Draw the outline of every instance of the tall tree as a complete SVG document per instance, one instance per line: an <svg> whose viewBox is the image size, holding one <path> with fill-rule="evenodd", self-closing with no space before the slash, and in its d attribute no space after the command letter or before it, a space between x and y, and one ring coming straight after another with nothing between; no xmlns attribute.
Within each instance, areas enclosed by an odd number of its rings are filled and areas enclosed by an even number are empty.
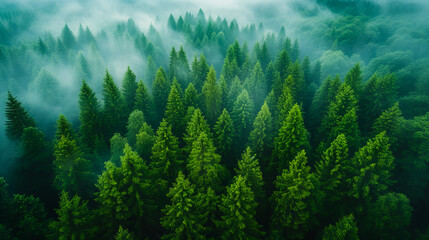
<svg viewBox="0 0 429 240"><path fill-rule="evenodd" d="M222 202L220 208L222 215L223 222L220 223L223 230L222 235L222 239L258 239L263 236L264 233L260 231L260 226L255 219L257 203L251 188L247 186L246 179L240 175L238 175L230 186L228 186L226 195L222 195Z"/></svg>
<svg viewBox="0 0 429 240"><path fill-rule="evenodd" d="M308 133L304 126L303 118L302 117L300 108L296 103L290 111L286 119L282 124L278 135L275 139L274 144L275 147L274 152L276 158L276 162L274 162L272 167L277 168L279 172L280 172L287 168L289 164L289 162L293 160L295 156L299 153L309 145L307 138Z"/></svg>
<svg viewBox="0 0 429 240"><path fill-rule="evenodd" d="M126 107L126 102L117 86L108 71L106 69L103 85L103 101L104 99L103 111L106 125L104 131L109 139L114 133L118 133L125 134L125 129L127 116Z"/></svg>
<svg viewBox="0 0 429 240"><path fill-rule="evenodd" d="M123 78L122 83L122 91L127 107L127 116L131 113L134 108L136 93L138 86L136 80L136 76L130 68L129 65Z"/></svg>
<svg viewBox="0 0 429 240"><path fill-rule="evenodd" d="M158 121L162 118L167 102L167 100L170 89L169 85L163 73L163 71L162 67L157 71L156 75L155 80L153 84L153 98L156 111L158 117Z"/></svg>
<svg viewBox="0 0 429 240"><path fill-rule="evenodd" d="M134 105L134 109L137 110L142 111L146 119L149 123L153 123L154 118L152 116L154 111L153 106L153 100L147 88L143 82L144 81L140 80L137 85L137 88L135 96Z"/></svg>
<svg viewBox="0 0 429 240"><path fill-rule="evenodd" d="M186 111L189 107L193 107L196 108L200 107L199 101L199 97L198 93L196 89L192 83L189 83L189 84L185 91L184 102L184 108Z"/></svg>
<svg viewBox="0 0 429 240"><path fill-rule="evenodd" d="M29 115L20 102L8 91L8 100L6 103L6 117L7 119L5 124L7 129L5 129L7 137L12 140L20 140L22 135L25 128L30 127L35 127L36 125L34 119L31 117Z"/></svg>
<svg viewBox="0 0 429 240"><path fill-rule="evenodd" d="M361 93L363 89L361 71L359 63L357 63L346 75L344 82L351 87L351 88L354 92L357 98L360 98Z"/></svg>
<svg viewBox="0 0 429 240"><path fill-rule="evenodd" d="M247 91L244 88L241 93L237 97L234 103L232 114L232 118L234 122L234 126L236 127L237 131L237 135L239 138L239 146L244 145L248 138L248 137L253 119L253 111L254 107L253 102L250 98Z"/></svg>
<svg viewBox="0 0 429 240"><path fill-rule="evenodd" d="M346 239L355 240L359 240L358 231L358 229L355 222L353 214L351 214L341 218L335 225L330 225L325 228L324 231L323 235L322 240L339 240Z"/></svg>
<svg viewBox="0 0 429 240"><path fill-rule="evenodd" d="M219 117L214 128L214 141L215 145L218 149L219 153L221 154L223 158L227 158L232 148L235 131L231 118L227 110L225 109L224 108L222 113Z"/></svg>
<svg viewBox="0 0 429 240"><path fill-rule="evenodd" d="M386 132L386 136L389 137L390 142L393 146L395 144L397 140L397 136L400 126L402 119L402 113L397 102L391 108L387 109L382 113L380 117L376 119L373 125L373 133L377 134L384 131Z"/></svg>
<svg viewBox="0 0 429 240"><path fill-rule="evenodd" d="M83 81L81 89L79 96L79 103L80 111L79 118L81 123L80 126L79 131L81 138L82 143L91 151L95 150L97 139L101 140L100 133L100 127L99 123L100 119L100 105L95 95L95 94L85 81Z"/></svg>
<svg viewBox="0 0 429 240"><path fill-rule="evenodd" d="M204 132L210 136L210 128L202 114L200 109L195 109L190 120L189 121L187 125L186 132L184 136L184 140L186 145L184 151L185 149L186 154L190 154L192 150L194 141L196 141L202 132Z"/></svg>
<svg viewBox="0 0 429 240"><path fill-rule="evenodd" d="M250 78L248 78L244 84L244 86L247 90L248 91L251 98L254 102L255 104L255 108L259 108L263 103L264 98L266 95L266 83L264 82L265 78L263 71L259 62L257 62L253 70L252 74Z"/></svg>
<svg viewBox="0 0 429 240"><path fill-rule="evenodd" d="M240 175L246 179L247 186L250 187L255 196L256 200L261 201L263 198L263 182L262 173L259 165L259 161L255 155L254 155L248 146L242 155L242 158L238 162L238 169L236 169L237 175Z"/></svg>
<svg viewBox="0 0 429 240"><path fill-rule="evenodd" d="M145 122L145 118L143 112L139 110L134 110L130 115L128 119L127 130L127 141L130 146L135 147L136 143L136 136L141 128L144 124Z"/></svg>
<svg viewBox="0 0 429 240"><path fill-rule="evenodd" d="M285 235L291 238L304 238L305 234L309 229L311 220L311 202L312 192L314 189L314 185L312 181L313 174L310 172L311 168L307 164L307 158L304 150L302 150L290 163L289 167L283 170L281 175L276 178L275 185L277 190L274 192L271 198L274 203L274 209L273 224Z"/></svg>
<svg viewBox="0 0 429 240"><path fill-rule="evenodd" d="M184 123L182 119L184 112L182 100L179 94L177 87L174 84L171 88L170 94L169 94L165 112L164 117L167 122L171 125L173 134L176 136L182 136L184 128Z"/></svg>
<svg viewBox="0 0 429 240"><path fill-rule="evenodd" d="M189 180L185 178L184 174L180 171L176 180L176 181L170 189L167 195L170 200L171 204L166 205L163 211L166 215L161 218L161 225L170 233L163 235L162 239L205 239L204 232L205 229L200 220L201 217L197 211L197 204L195 201L195 192L194 187Z"/></svg>
<svg viewBox="0 0 429 240"><path fill-rule="evenodd" d="M136 150L140 156L144 159L150 159L151 151L156 139L154 132L151 126L144 122L142 127L139 130L136 136Z"/></svg>
<svg viewBox="0 0 429 240"><path fill-rule="evenodd" d="M272 149L273 131L273 120L266 101L257 115L253 124L253 130L250 134L249 141L251 149L255 152L258 158L268 157Z"/></svg>
<svg viewBox="0 0 429 240"><path fill-rule="evenodd" d="M207 114L207 118L210 124L213 125L220 114L221 108L221 92L218 85L216 83L216 73L214 69L214 67L211 67L208 74L202 90L205 97L205 102Z"/></svg>

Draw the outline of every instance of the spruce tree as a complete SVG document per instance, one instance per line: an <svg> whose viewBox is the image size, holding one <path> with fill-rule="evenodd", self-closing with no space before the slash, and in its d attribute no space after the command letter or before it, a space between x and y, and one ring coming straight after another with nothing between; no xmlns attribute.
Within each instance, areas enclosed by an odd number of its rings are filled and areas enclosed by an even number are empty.
<svg viewBox="0 0 429 240"><path fill-rule="evenodd" d="M233 125L233 123L229 114L227 110L225 109L224 108L222 113L219 117L213 130L214 130L214 141L215 145L218 149L219 152L222 156L224 158L228 157L229 154L232 149L233 141L233 140L235 136L235 129Z"/></svg>
<svg viewBox="0 0 429 240"><path fill-rule="evenodd" d="M104 102L103 109L105 124L104 132L107 132L106 137L110 138L114 133L118 133L125 134L125 129L127 116L126 107L126 103L120 91L116 85L108 71L106 69L106 72L103 84L103 98Z"/></svg>
<svg viewBox="0 0 429 240"><path fill-rule="evenodd" d="M67 120L63 114L60 114L60 115L57 121L55 136L55 140L58 141L60 140L62 136L68 137L68 138L72 139L76 139L76 137L73 129L71 123Z"/></svg>
<svg viewBox="0 0 429 240"><path fill-rule="evenodd" d="M185 149L186 154L190 154L191 153L193 144L195 140L199 137L202 132L204 132L210 136L211 136L210 132L210 128L202 114L200 109L195 109L190 120L189 119L184 137L184 141L186 145L184 151Z"/></svg>
<svg viewBox="0 0 429 240"><path fill-rule="evenodd" d="M221 238L224 239L260 239L264 233L260 231L260 226L255 219L256 209L258 204L255 200L255 196L250 187L247 186L246 179L240 175L235 177L233 184L227 187L227 193L222 196L222 202L220 207L223 222L220 223L223 230Z"/></svg>
<svg viewBox="0 0 429 240"><path fill-rule="evenodd" d="M335 225L330 225L325 228L324 231L323 235L322 240L341 240L346 239L355 240L359 240L358 231L358 229L355 222L353 214L351 214L341 218Z"/></svg>
<svg viewBox="0 0 429 240"><path fill-rule="evenodd" d="M156 139L154 132L151 126L144 122L142 126L139 130L136 136L136 150L140 156L144 159L150 159L151 151Z"/></svg>
<svg viewBox="0 0 429 240"><path fill-rule="evenodd" d="M268 157L271 151L273 146L272 142L273 138L273 120L266 101L257 115L253 124L253 130L250 134L249 139L250 147L260 159L266 157Z"/></svg>
<svg viewBox="0 0 429 240"><path fill-rule="evenodd" d="M136 80L136 76L130 68L128 65L128 68L123 78L122 83L122 91L127 107L127 117L134 109L135 100L136 96L136 92L138 87Z"/></svg>
<svg viewBox="0 0 429 240"><path fill-rule="evenodd" d="M284 169L275 182L276 189L271 198L274 204L274 210L273 223L282 233L290 238L304 238L306 232L309 230L311 218L311 205L310 201L312 196L312 192L314 189L314 185L312 181L312 173L310 172L311 168L307 164L307 158L304 150L301 150L291 162L288 168Z"/></svg>
<svg viewBox="0 0 429 240"><path fill-rule="evenodd" d="M232 112L234 104L235 101L238 95L242 92L243 88L243 87L239 78L237 77L235 77L232 81L230 88L227 95L227 110L230 112Z"/></svg>
<svg viewBox="0 0 429 240"><path fill-rule="evenodd" d="M35 127L36 125L34 119L31 117L29 115L20 102L8 91L8 100L6 103L6 117L7 119L5 124L7 129L5 129L7 137L12 140L20 140L22 135L25 128L30 127Z"/></svg>
<svg viewBox="0 0 429 240"><path fill-rule="evenodd" d="M272 167L276 168L280 172L287 168L289 164L289 162L293 160L295 156L299 153L304 149L308 147L307 132L305 128L300 108L296 103L290 111L286 119L282 124L278 135L275 139L274 144L275 149L274 150L276 161Z"/></svg>
<svg viewBox="0 0 429 240"><path fill-rule="evenodd" d="M95 94L85 81L83 81L81 89L79 96L79 106L80 110L79 119L81 123L80 126L79 131L81 138L82 143L91 151L95 150L97 139L101 139L100 134L100 106Z"/></svg>
<svg viewBox="0 0 429 240"><path fill-rule="evenodd" d="M390 142L393 146L396 143L397 139L396 134L397 136L401 123L402 119L402 113L397 102L391 108L387 109L382 113L380 117L376 119L373 125L373 134L377 134L384 131L386 132L386 136L389 137Z"/></svg>
<svg viewBox="0 0 429 240"><path fill-rule="evenodd" d="M363 89L361 71L359 63L357 63L346 75L344 82L351 87L357 97L358 98L359 98Z"/></svg>
<svg viewBox="0 0 429 240"><path fill-rule="evenodd" d="M156 75L155 80L153 84L153 98L156 111L158 117L158 121L162 118L167 102L167 100L170 89L169 85L162 71L163 71L162 67L157 71Z"/></svg>
<svg viewBox="0 0 429 240"><path fill-rule="evenodd" d="M139 110L134 110L130 115L128 119L127 130L127 141L130 146L135 147L136 143L136 136L141 128L145 122L145 118L143 112Z"/></svg>
<svg viewBox="0 0 429 240"><path fill-rule="evenodd" d="M117 166L121 165L120 164L121 155L122 157L124 148L127 143L127 139L126 138L121 136L121 134L117 133L116 132L110 140L110 157L109 161L113 163Z"/></svg>
<svg viewBox="0 0 429 240"><path fill-rule="evenodd" d="M183 104L177 88L174 84L171 88L170 94L169 94L165 112L164 117L167 122L171 125L173 134L176 136L182 136L183 132L184 124L182 118L184 114Z"/></svg>
<svg viewBox="0 0 429 240"><path fill-rule="evenodd" d="M205 103L207 115L208 122L212 125L213 125L220 114L221 108L221 92L217 84L216 83L216 73L214 69L214 67L211 67L208 74L202 90L205 97Z"/></svg>
<svg viewBox="0 0 429 240"><path fill-rule="evenodd" d="M238 146L245 145L245 141L247 141L253 120L253 111L254 107L253 102L250 98L247 91L244 88L241 93L237 97L234 103L232 114L233 123L237 130L237 135L239 138Z"/></svg>
<svg viewBox="0 0 429 240"><path fill-rule="evenodd" d="M153 106L153 101L151 96L147 88L144 83L140 80L137 85L137 88L135 96L134 105L134 110L138 110L143 112L143 114L148 122L153 123L154 118L152 116L154 111Z"/></svg>
<svg viewBox="0 0 429 240"><path fill-rule="evenodd" d="M257 156L252 153L251 148L247 147L242 155L242 158L238 162L238 167L236 170L237 175L240 175L246 179L247 186L250 187L256 198L260 202L263 198L263 181L262 174Z"/></svg>
<svg viewBox="0 0 429 240"><path fill-rule="evenodd" d="M185 91L184 102L184 108L186 111L189 107L193 107L196 108L200 107L199 100L199 96L196 89L192 83L189 83L189 84Z"/></svg>

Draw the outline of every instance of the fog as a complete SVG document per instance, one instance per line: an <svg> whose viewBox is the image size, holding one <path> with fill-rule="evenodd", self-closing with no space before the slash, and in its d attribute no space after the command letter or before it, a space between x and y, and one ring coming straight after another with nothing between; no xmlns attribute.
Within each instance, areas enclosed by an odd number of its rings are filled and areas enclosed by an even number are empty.
<svg viewBox="0 0 429 240"><path fill-rule="evenodd" d="M2 0L0 6L2 16L0 23L7 27L6 14L21 11L29 12L31 20L26 28L18 30L4 47L12 47L7 51L12 52L23 46L28 48L22 58L38 63L22 72L15 71L11 74L0 73L4 75L0 92L0 122L5 122L4 110L8 89L16 96L35 119L39 127L51 138L56 120L61 112L72 122L74 127L79 127L77 98L82 81L81 77L76 75L76 63L79 56L83 56L89 64L92 76L87 80L92 88L97 92L97 97L101 100L102 79L107 68L119 85L128 66L136 73L138 79L142 79L150 86L152 79L145 79L147 56L139 52L135 47L133 37L115 37L114 30L118 23L126 23L131 18L141 33L147 34L152 25L159 34L161 41L155 43L163 47L158 64L167 69L167 58L172 45L178 49L183 44L190 64L195 54L199 56L205 50L197 49L186 41L184 36L167 28L167 20L171 13L177 22L179 16L188 12L196 16L201 8L204 12L206 17L226 19L229 23L235 18L240 28L253 24L257 27L262 23L263 31L254 38L248 39L239 38L241 45L246 41L251 52L255 42L262 39L265 33L278 33L281 27L285 27L286 35L293 41L298 40L302 59L307 54L313 64L319 59L322 63L322 79L329 75L339 74L342 79L347 71L358 61L364 68L368 77L381 66L370 63L372 59L384 56L388 52L406 52L411 60L428 56L429 42L428 38L429 32L427 11L429 2L424 0L405 1L378 0L379 14L366 24L366 29L373 30L373 35L367 34L375 40L355 44L350 52L339 51L329 39L328 31L333 21L342 17L340 13L317 3L324 1L308 0L284 0L260 1L254 0L180 1L96 0L64 1L42 0L36 2L21 0ZM56 40L66 24L74 34L78 36L79 26L88 27L97 41L97 47L87 47L73 53L65 63L48 60L31 49L37 42L39 38L46 39L49 34ZM0 175L6 172L13 159L16 146L8 141L4 135L4 124L0 124ZM42 70L52 77L53 89L37 89L38 79ZM207 60L209 64L215 64L219 78L220 72L219 63L223 63L225 52L212 53ZM46 99L47 91L57 91L59 98ZM404 12L398 12L394 5L399 4ZM374 46L373 42L382 40L383 44Z"/></svg>

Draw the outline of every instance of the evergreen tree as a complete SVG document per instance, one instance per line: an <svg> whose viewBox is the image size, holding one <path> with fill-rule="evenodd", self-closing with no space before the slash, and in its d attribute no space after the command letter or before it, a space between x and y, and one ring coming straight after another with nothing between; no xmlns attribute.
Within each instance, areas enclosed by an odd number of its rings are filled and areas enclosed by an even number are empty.
<svg viewBox="0 0 429 240"><path fill-rule="evenodd" d="M190 107L198 108L199 106L199 96L196 89L192 83L189 83L189 84L185 91L184 102L184 109L186 110Z"/></svg>
<svg viewBox="0 0 429 240"><path fill-rule="evenodd" d="M194 187L185 177L183 173L179 171L176 181L171 188L167 196L170 200L171 204L165 206L163 210L165 216L161 218L161 225L170 233L163 235L162 239L205 239L204 232L204 227L201 222L196 208L197 204L195 201L195 192Z"/></svg>
<svg viewBox="0 0 429 240"><path fill-rule="evenodd" d="M205 188L210 187L217 191L220 187L219 179L220 181L219 171L221 166L219 165L220 161L220 155L215 153L216 148L213 145L211 140L205 132L201 132L198 138L193 142L192 146L192 150L190 154L187 167L189 172L189 176L192 182L195 183L198 188L207 189Z"/></svg>
<svg viewBox="0 0 429 240"><path fill-rule="evenodd" d="M130 146L134 147L136 144L136 136L141 128L145 122L145 120L143 112L139 110L134 110L130 115L128 119L127 132L127 141Z"/></svg>
<svg viewBox="0 0 429 240"><path fill-rule="evenodd" d="M154 132L151 126L144 122L142 126L136 136L136 150L140 156L144 159L150 159L151 151L156 139Z"/></svg>
<svg viewBox="0 0 429 240"><path fill-rule="evenodd" d="M122 160L120 160L123 155L123 151L126 144L127 144L127 140L126 138L121 136L121 134L117 133L116 132L110 140L110 157L109 161L113 163L117 166L119 166L121 161Z"/></svg>
<svg viewBox="0 0 429 240"><path fill-rule="evenodd" d="M169 63L169 77L170 79L174 79L176 76L177 69L178 59L177 53L174 47L175 46L173 46L170 52Z"/></svg>
<svg viewBox="0 0 429 240"><path fill-rule="evenodd" d="M114 133L120 133L125 134L125 125L127 116L126 107L126 103L120 91L113 80L113 79L107 70L106 72L103 84L103 98L104 102L103 109L105 121L106 126L104 130L107 134L106 134L109 139Z"/></svg>
<svg viewBox="0 0 429 240"><path fill-rule="evenodd" d="M200 59L201 60L197 61L196 55L194 59L195 59L192 65L192 71L193 79L194 77L193 83L198 92L201 92L201 90L203 86L204 81L206 78L208 74L209 70L209 68L206 62L205 56L202 54L200 55Z"/></svg>
<svg viewBox="0 0 429 240"><path fill-rule="evenodd" d="M184 151L185 149L186 154L190 154L192 150L194 141L196 141L202 132L205 132L209 137L210 135L210 129L207 123L202 114L200 109L195 109L189 122L188 121L186 132L184 136L184 141L186 145Z"/></svg>
<svg viewBox="0 0 429 240"><path fill-rule="evenodd" d="M284 50L280 52L277 57L274 64L275 68L275 71L279 72L281 81L283 81L287 78L288 74L288 69L291 62L288 52L285 50Z"/></svg>
<svg viewBox="0 0 429 240"><path fill-rule="evenodd" d="M117 233L115 236L115 240L135 240L135 238L133 234L131 233L126 229L125 229L121 226L120 225Z"/></svg>
<svg viewBox="0 0 429 240"><path fill-rule="evenodd" d="M77 43L74 35L70 29L69 28L67 24L66 24L62 30L61 33L61 39L63 43L67 50L75 48Z"/></svg>
<svg viewBox="0 0 429 240"><path fill-rule="evenodd" d="M25 128L30 127L34 127L36 126L35 122L33 118L29 116L27 112L22 105L9 91L8 94L8 100L6 103L6 117L7 119L5 124L7 129L5 129L7 137L12 140L20 140L22 135Z"/></svg>
<svg viewBox="0 0 429 240"><path fill-rule="evenodd" d="M154 118L153 117L153 102L151 96L144 83L140 80L137 85L137 88L135 96L134 105L134 109L137 110L142 111L144 115L148 122L153 123Z"/></svg>
<svg viewBox="0 0 429 240"><path fill-rule="evenodd" d="M176 30L177 29L176 22L172 14L170 14L168 21L168 27L173 30Z"/></svg>
<svg viewBox="0 0 429 240"><path fill-rule="evenodd" d="M60 115L57 121L55 136L55 141L59 141L60 140L62 136L64 136L73 140L76 138L74 131L70 122L66 119L64 115L60 114Z"/></svg>
<svg viewBox="0 0 429 240"><path fill-rule="evenodd" d="M229 91L227 95L227 110L230 112L234 111L233 110L234 104L237 97L242 91L243 89L240 79L237 77L235 77L231 83Z"/></svg>
<svg viewBox="0 0 429 240"><path fill-rule="evenodd" d="M237 134L239 138L239 146L244 144L248 137L253 119L253 111L254 107L253 102L250 98L247 91L244 88L241 93L237 97L235 101L232 113L232 118L237 131Z"/></svg>
<svg viewBox="0 0 429 240"><path fill-rule="evenodd" d="M281 125L286 119L289 113L293 106L294 106L295 102L294 98L290 89L286 83L289 80L286 80L284 85L283 83L283 88L281 96L278 99L277 105L278 121L276 124L278 129ZM289 76L288 79L292 78L293 77Z"/></svg>
<svg viewBox="0 0 429 240"><path fill-rule="evenodd" d="M85 81L83 81L81 89L79 96L79 103L80 111L79 118L81 123L80 126L79 131L81 138L82 143L91 151L95 150L95 146L97 141L97 138L100 139L100 127L99 122L101 119L99 118L100 110L100 105L95 95L95 94Z"/></svg>
<svg viewBox="0 0 429 240"><path fill-rule="evenodd" d="M223 230L221 238L224 239L260 239L264 233L259 230L260 226L255 219L257 203L255 200L254 194L251 189L246 183L246 179L240 175L238 175L230 186L228 186L226 195L222 195L222 202L220 208L222 215L222 219L221 226Z"/></svg>
<svg viewBox="0 0 429 240"><path fill-rule="evenodd" d="M259 161L255 155L254 155L248 146L242 155L242 159L238 161L238 169L236 169L237 175L240 175L246 179L247 186L250 187L255 196L255 198L259 201L263 199L263 182L262 173L259 165Z"/></svg>
<svg viewBox="0 0 429 240"><path fill-rule="evenodd" d="M174 84L171 88L170 94L169 94L165 112L164 116L166 121L171 125L173 134L176 136L182 136L184 123L183 124L182 118L184 114L183 104L177 88Z"/></svg>
<svg viewBox="0 0 429 240"><path fill-rule="evenodd" d="M311 206L310 202L314 188L314 185L312 181L312 173L310 173L310 168L307 164L307 159L304 149L291 161L288 168L283 169L282 173L275 182L276 189L271 198L274 203L274 211L273 222L275 226L287 236L290 238L304 238L305 234L309 229L311 220Z"/></svg>
<svg viewBox="0 0 429 240"><path fill-rule="evenodd" d="M214 127L214 141L215 145L218 149L219 153L221 154L223 158L227 158L229 154L232 149L233 141L235 133L235 129L233 125L233 123L229 114L227 110L223 108L223 111L219 118Z"/></svg>
<svg viewBox="0 0 429 240"><path fill-rule="evenodd" d="M266 101L257 115L253 124L253 130L250 134L249 141L251 149L253 150L260 159L269 155L272 149L273 131L273 120Z"/></svg>
<svg viewBox="0 0 429 240"><path fill-rule="evenodd" d="M362 90L362 80L361 71L359 63L357 63L346 75L344 82L351 87L358 99L360 97Z"/></svg>
<svg viewBox="0 0 429 240"><path fill-rule="evenodd" d="M217 84L216 83L216 73L214 69L214 67L211 67L208 74L202 90L205 97L205 101L207 113L207 118L209 122L213 125L220 114L221 108L221 92Z"/></svg>
<svg viewBox="0 0 429 240"><path fill-rule="evenodd" d="M186 86L188 85L190 80L191 74L189 67L189 65L186 54L182 46L181 46L178 52L178 62L177 71L176 73L178 81L181 85Z"/></svg>
<svg viewBox="0 0 429 240"><path fill-rule="evenodd" d="M163 71L162 67L157 71L153 87L153 97L155 108L157 112L158 120L162 118L167 102L167 100L170 89L169 85L162 71Z"/></svg>
<svg viewBox="0 0 429 240"><path fill-rule="evenodd" d="M286 119L282 124L278 135L275 139L274 144L275 148L274 153L277 159L273 167L277 169L280 172L287 168L289 162L293 160L294 157L304 149L308 147L307 132L305 128L300 108L296 103L290 111Z"/></svg>
<svg viewBox="0 0 429 240"><path fill-rule="evenodd" d="M257 62L253 70L251 77L246 81L244 85L245 87L248 91L251 98L255 104L255 108L259 108L263 103L264 98L266 95L266 84L264 83L265 77L260 64Z"/></svg>
<svg viewBox="0 0 429 240"><path fill-rule="evenodd" d="M92 220L91 213L87 205L87 201L83 201L79 196L75 195L70 199L68 193L63 191L60 197L59 208L55 210L58 215L58 221L51 223L50 227L58 234L57 238L62 240L71 239L87 239L93 237L91 231L90 224Z"/></svg>
<svg viewBox="0 0 429 240"><path fill-rule="evenodd" d="M339 240L346 239L355 240L359 240L358 233L358 229L355 222L353 214L351 214L341 218L334 226L330 225L324 229L324 231L322 239L325 240Z"/></svg>
<svg viewBox="0 0 429 240"><path fill-rule="evenodd" d="M134 108L136 93L138 86L136 80L136 76L130 68L129 66L126 72L122 81L122 91L127 107L128 107L127 116L131 113Z"/></svg>
<svg viewBox="0 0 429 240"><path fill-rule="evenodd" d="M393 182L391 178L391 172L394 167L394 158L389 148L389 140L384 131L372 139L368 140L367 144L356 153L353 159L353 164L355 167L355 176L352 183L353 188L350 190L349 194L353 197L360 200L361 204L367 204L373 199L377 199L377 197L386 192L388 188Z"/></svg>
<svg viewBox="0 0 429 240"><path fill-rule="evenodd" d="M182 164L180 157L180 150L178 146L178 141L177 137L172 134L171 127L165 119L161 123L157 131L156 135L156 139L154 144L152 148L152 161L150 165L155 177L160 178L165 180L169 183L172 183L176 177L176 173L179 171Z"/></svg>
<svg viewBox="0 0 429 240"><path fill-rule="evenodd" d="M402 120L402 116L401 118L402 113L397 102L392 107L384 111L379 118L376 119L373 126L373 133L377 134L384 131L386 132L386 136L389 137L390 143L393 145L397 140L396 136L400 127L401 122Z"/></svg>

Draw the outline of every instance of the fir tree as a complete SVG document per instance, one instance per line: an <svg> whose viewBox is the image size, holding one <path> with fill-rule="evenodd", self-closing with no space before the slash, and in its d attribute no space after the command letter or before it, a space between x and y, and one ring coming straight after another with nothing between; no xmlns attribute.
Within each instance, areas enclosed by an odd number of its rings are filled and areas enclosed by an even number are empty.
<svg viewBox="0 0 429 240"><path fill-rule="evenodd" d="M189 84L185 91L184 102L184 109L186 110L190 107L198 108L200 104L199 103L199 96L196 89L192 83L189 83Z"/></svg>
<svg viewBox="0 0 429 240"><path fill-rule="evenodd" d="M154 132L151 126L144 122L142 126L139 130L136 136L136 150L140 156L144 159L150 159L151 151L156 139Z"/></svg>
<svg viewBox="0 0 429 240"><path fill-rule="evenodd" d="M22 135L25 128L30 127L34 127L36 126L35 122L33 118L29 116L27 112L19 101L8 91L8 100L6 103L6 117L7 119L5 124L7 129L5 129L7 137L12 140L20 140Z"/></svg>
<svg viewBox="0 0 429 240"><path fill-rule="evenodd" d="M346 239L355 240L359 240L358 233L358 229L355 222L353 214L351 214L341 218L335 225L330 225L324 229L322 240L339 240Z"/></svg>
<svg viewBox="0 0 429 240"><path fill-rule="evenodd" d="M97 136L99 136L100 128L99 122L101 119L99 118L100 110L100 105L95 95L95 94L85 81L83 81L79 97L79 103L80 111L79 118L81 123L80 126L79 131L81 138L82 143L91 151L95 150L95 146L97 141Z"/></svg>
<svg viewBox="0 0 429 240"><path fill-rule="evenodd" d="M373 133L377 134L384 131L386 132L386 136L389 137L390 143L393 145L397 140L396 136L400 127L401 122L402 120L402 116L401 118L402 113L397 102L395 105L388 109L383 112L380 117L376 119L373 125Z"/></svg>
<svg viewBox="0 0 429 240"><path fill-rule="evenodd" d="M239 137L239 145L243 145L247 139L250 131L253 118L253 109L254 107L253 102L250 98L247 91L244 88L241 93L237 97L235 101L232 113L232 118L235 126L237 130L237 134Z"/></svg>
<svg viewBox="0 0 429 240"><path fill-rule="evenodd" d="M255 196L255 198L259 201L263 199L263 182L262 173L259 165L259 161L255 155L254 155L248 146L242 155L242 159L238 161L238 169L236 169L237 175L240 175L246 179L247 186L250 187Z"/></svg>
<svg viewBox="0 0 429 240"><path fill-rule="evenodd" d="M127 107L128 107L127 116L131 113L134 108L136 93L138 86L136 80L136 76L130 68L129 66L126 72L122 81L122 91Z"/></svg>
<svg viewBox="0 0 429 240"><path fill-rule="evenodd" d="M183 104L177 88L174 84L171 88L170 94L169 94L165 112L164 116L166 121L171 125L173 134L176 136L182 136L184 123L183 124L182 118L184 114Z"/></svg>
<svg viewBox="0 0 429 240"><path fill-rule="evenodd" d="M268 156L272 147L273 133L273 120L266 101L257 115L253 124L253 130L250 134L249 141L251 149L255 152L259 159Z"/></svg>
<svg viewBox="0 0 429 240"><path fill-rule="evenodd" d="M114 134L112 133L120 133L125 134L125 125L127 116L126 113L126 103L120 91L113 80L113 79L107 70L106 73L103 84L103 98L104 102L103 109L106 127L105 126L105 131L108 138Z"/></svg>
<svg viewBox="0 0 429 240"><path fill-rule="evenodd" d="M130 146L134 147L136 144L136 136L141 128L145 122L145 120L143 112L139 110L134 110L130 115L128 119L127 130L127 141Z"/></svg>
<svg viewBox="0 0 429 240"><path fill-rule="evenodd" d="M235 131L231 118L227 110L225 109L224 108L222 113L219 117L214 128L214 140L215 146L217 146L219 152L224 158L228 156L232 148Z"/></svg>
<svg viewBox="0 0 429 240"><path fill-rule="evenodd" d="M152 115L153 115L153 102L151 96L144 83L140 80L137 85L137 88L135 96L134 105L134 109L137 110L142 111L144 115L148 122L152 123L154 119Z"/></svg>
<svg viewBox="0 0 429 240"><path fill-rule="evenodd" d="M190 120L187 125L186 132L184 136L184 140L186 145L184 150L187 154L191 154L193 144L195 140L199 137L202 132L204 132L210 136L210 129L205 119L202 114L200 109L195 109Z"/></svg>
<svg viewBox="0 0 429 240"><path fill-rule="evenodd" d="M205 101L208 121L213 125L220 114L221 108L221 92L217 84L216 83L216 73L213 67L211 67L208 74L202 90L205 97Z"/></svg>
<svg viewBox="0 0 429 240"><path fill-rule="evenodd" d="M121 155L122 157L124 148L127 143L127 139L126 138L121 136L121 134L117 133L116 132L110 140L110 157L109 161L113 163L117 166L121 165L120 164Z"/></svg>
<svg viewBox="0 0 429 240"><path fill-rule="evenodd" d="M158 119L161 119L163 115L167 102L168 95L170 90L170 88L166 79L163 73L163 69L161 68L157 71L153 87L153 98L156 111L157 111Z"/></svg>
<svg viewBox="0 0 429 240"><path fill-rule="evenodd" d="M357 97L358 99L363 89L362 84L362 80L361 71L359 63L357 63L346 75L344 82L351 87Z"/></svg>

